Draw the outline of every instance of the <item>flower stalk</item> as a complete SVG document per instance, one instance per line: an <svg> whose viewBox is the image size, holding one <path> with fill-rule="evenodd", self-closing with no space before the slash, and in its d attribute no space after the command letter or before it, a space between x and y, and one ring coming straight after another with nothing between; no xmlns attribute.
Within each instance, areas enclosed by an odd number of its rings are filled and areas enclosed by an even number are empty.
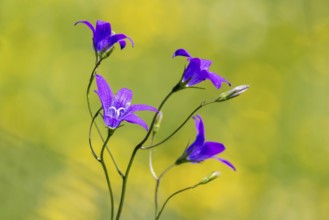
<svg viewBox="0 0 329 220"><path fill-rule="evenodd" d="M155 219L156 220L160 219L160 217L164 209L169 201L174 197L179 194L188 190L194 189L195 188L201 185L207 184L208 183L215 179L219 176L219 172L217 171L216 171L205 177L199 182L198 183L188 187L182 189L175 192L168 197L163 204L160 209L158 213L156 214Z"/></svg>
<svg viewBox="0 0 329 220"><path fill-rule="evenodd" d="M167 172L175 166L175 164L173 164L168 167L160 174L158 178L156 178L156 183L154 196L155 210L155 218L157 218L158 214L158 193L160 184L163 177Z"/></svg>
<svg viewBox="0 0 329 220"><path fill-rule="evenodd" d="M106 165L104 159L104 151L109 140L113 133L113 131L109 129L108 132L107 138L105 140L102 147L100 155L100 158L99 162L101 163L105 176L109 192L110 196L111 206L111 220L113 220L114 216L114 202L113 193L111 185L110 179Z"/></svg>

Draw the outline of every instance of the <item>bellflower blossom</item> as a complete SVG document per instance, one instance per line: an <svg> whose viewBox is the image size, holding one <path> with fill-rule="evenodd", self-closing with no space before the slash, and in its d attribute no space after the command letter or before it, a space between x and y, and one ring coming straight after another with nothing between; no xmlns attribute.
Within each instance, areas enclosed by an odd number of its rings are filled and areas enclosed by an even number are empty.
<svg viewBox="0 0 329 220"><path fill-rule="evenodd" d="M236 170L232 163L228 161L221 158L216 157L216 155L221 153L225 150L225 146L221 143L215 142L206 142L205 139L204 125L201 116L197 115L196 116L192 118L195 120L195 124L197 132L197 136L194 142L187 148L183 154L176 162L177 165L186 162L198 163L203 161L207 159L214 158L218 160L228 166L235 171Z"/></svg>
<svg viewBox="0 0 329 220"><path fill-rule="evenodd" d="M137 104L131 105L131 102L133 94L131 90L124 88L120 89L114 96L111 89L105 79L100 75L96 74L97 91L95 91L99 97L102 104L104 122L106 126L113 130L120 126L122 121L128 121L126 122L137 124L141 126L148 131L148 126L141 118L134 114L137 111L143 111L145 110L157 112L157 109L151 106L142 104Z"/></svg>
<svg viewBox="0 0 329 220"><path fill-rule="evenodd" d="M227 80L213 72L209 71L209 69L212 63L212 61L199 58L195 58L190 55L186 50L181 48L181 49L176 50L173 56L174 57L178 56L182 56L186 57L189 62L189 63L185 70L184 71L183 75L182 82L186 86L192 86L197 84L205 80L210 80L217 89L219 89L220 88L222 83L224 82L231 86L231 85Z"/></svg>
<svg viewBox="0 0 329 220"><path fill-rule="evenodd" d="M94 49L97 53L101 53L106 51L112 47L113 47L115 43L119 43L121 49L124 49L126 45L126 41L124 40L128 39L134 47L134 43L132 39L124 34L116 34L112 31L110 23L99 20L97 20L95 28L89 21L82 20L77 22L76 21L75 25L81 23L85 24L86 25L90 28L93 33L93 45Z"/></svg>

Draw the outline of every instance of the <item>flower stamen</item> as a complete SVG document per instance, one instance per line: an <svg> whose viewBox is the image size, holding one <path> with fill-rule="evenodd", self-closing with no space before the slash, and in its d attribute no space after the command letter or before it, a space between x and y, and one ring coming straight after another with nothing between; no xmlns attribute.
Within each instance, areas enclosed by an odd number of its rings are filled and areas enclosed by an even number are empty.
<svg viewBox="0 0 329 220"><path fill-rule="evenodd" d="M117 109L116 108L112 106L112 107L109 108L107 112L107 116L118 119L125 113L126 109L122 107L121 107Z"/></svg>

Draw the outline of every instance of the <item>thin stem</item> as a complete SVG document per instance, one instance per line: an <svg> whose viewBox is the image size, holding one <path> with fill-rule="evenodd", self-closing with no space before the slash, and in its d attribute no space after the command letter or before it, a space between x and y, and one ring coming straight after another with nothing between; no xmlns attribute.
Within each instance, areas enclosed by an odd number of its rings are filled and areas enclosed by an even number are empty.
<svg viewBox="0 0 329 220"><path fill-rule="evenodd" d="M172 90L164 99L161 103L158 108L158 112L156 112L154 116L149 129L146 135L142 141L135 147L130 158L125 174L123 178L122 188L121 193L120 201L116 218L116 220L119 220L121 215L124 202L125 198L126 188L129 175L134 159L139 149L141 149L146 140L147 140L153 129L153 127L157 117L163 106L169 98L171 95L175 93L176 92Z"/></svg>
<svg viewBox="0 0 329 220"><path fill-rule="evenodd" d="M202 184L200 183L198 183L194 185L189 187L184 188L170 195L166 200L162 206L158 214L155 219L156 220L158 220L160 217L166 205L169 201L172 198L178 194L191 189L195 188L200 185Z"/></svg>
<svg viewBox="0 0 329 220"><path fill-rule="evenodd" d="M182 123L182 124L175 129L170 135L163 140L155 144L148 147L144 147L141 149L149 149L154 148L162 144L168 140L178 132L188 121L196 112L207 105L214 103L216 102L214 101L211 101L207 102L203 102L190 113L187 117Z"/></svg>
<svg viewBox="0 0 329 220"><path fill-rule="evenodd" d="M104 59L98 59L100 60L96 60L96 63L92 71L89 79L89 83L87 89L87 98L88 108L91 115L92 113L90 104L89 95L91 86L93 81L95 77L96 72L98 68L103 60Z"/></svg>
<svg viewBox="0 0 329 220"><path fill-rule="evenodd" d="M118 210L116 218L116 220L119 220L121 215L122 209L124 202L125 195L126 191L126 187L130 170L133 163L133 161L140 146L138 144L134 149L133 151L129 162L127 168L125 175L123 177L123 182L122 184L121 195Z"/></svg>
<svg viewBox="0 0 329 220"><path fill-rule="evenodd" d="M153 167L152 151L152 150L153 149L149 149L149 165L150 171L155 180L159 179L158 178Z"/></svg>
<svg viewBox="0 0 329 220"><path fill-rule="evenodd" d="M156 180L155 192L154 194L155 210L155 217L157 216L158 210L158 192L160 184L161 181L163 177L169 170L175 166L175 164L172 164L172 165L166 168L159 176ZM150 150L152 150L151 148Z"/></svg>
<svg viewBox="0 0 329 220"><path fill-rule="evenodd" d="M101 108L100 108L93 117L92 120L91 125L90 123L89 134L89 145L93 155L94 156L96 160L100 161L101 159L99 158L95 152L95 150L93 148L91 140L91 135L92 127L94 123L94 121L100 112L101 110Z"/></svg>
<svg viewBox="0 0 329 220"><path fill-rule="evenodd" d="M110 180L107 169L104 159L104 151L106 147L107 143L108 142L110 138L113 133L111 130L109 130L108 135L102 147L100 155L100 162L104 171L105 176L107 183L108 188L110 196L111 204L111 220L113 220L114 216L114 204L113 193L111 185Z"/></svg>

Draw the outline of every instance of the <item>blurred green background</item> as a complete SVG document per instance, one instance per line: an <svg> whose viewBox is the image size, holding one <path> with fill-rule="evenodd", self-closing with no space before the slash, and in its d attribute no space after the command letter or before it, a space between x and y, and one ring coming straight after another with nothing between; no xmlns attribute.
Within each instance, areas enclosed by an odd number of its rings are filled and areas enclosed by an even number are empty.
<svg viewBox="0 0 329 220"><path fill-rule="evenodd" d="M194 56L213 60L212 71L220 74L231 82L233 86L248 84L252 87L243 95L229 102L207 107L200 111L205 123L208 140L223 142L228 149L221 156L236 164L236 173L214 160L207 161L201 164L185 164L173 170L164 178L160 190L160 201L176 190L193 184L212 171L220 170L222 174L217 180L174 198L163 213L162 219L214 220L253 219L297 219L302 220L329 219L329 159L329 102L327 96L329 89L329 28L329 1L291 0L266 1L252 0L180 0L122 0L102 1L70 0L20 0L16 1L2 0L0 4L0 220L33 219L71 220L76 219L109 219L109 201L104 176L100 166L91 155L88 145L88 131L90 120L86 106L85 91L94 62L94 55L91 44L91 31L83 25L73 26L77 20L88 20L94 23L98 19L110 21L115 32L128 34L136 42L133 49L129 44L124 51L116 50L110 59L105 61L99 70L106 78L114 91L126 86L134 91L133 103L145 103L156 106L178 80L186 61L181 58L171 59L173 52L178 48L184 47ZM148 169L148 153L142 150L137 156L131 175L122 219L152 219L154 182ZM164 119L157 141L162 138L178 125L189 112L203 100L215 97L219 92L207 81L200 85L208 90L186 90L172 98L164 110ZM154 152L155 168L158 173L178 158L189 141L193 141L195 134L194 121L190 122L172 139ZM140 127L127 124L117 132L111 141L111 147L123 170L134 146L146 133ZM114 188L119 193L120 180L113 167L109 165ZM150 123L151 114L141 112L141 116ZM100 104L94 95L92 101L94 109ZM228 85L223 85L221 92L229 89ZM95 139L94 146L100 146L101 142Z"/></svg>

